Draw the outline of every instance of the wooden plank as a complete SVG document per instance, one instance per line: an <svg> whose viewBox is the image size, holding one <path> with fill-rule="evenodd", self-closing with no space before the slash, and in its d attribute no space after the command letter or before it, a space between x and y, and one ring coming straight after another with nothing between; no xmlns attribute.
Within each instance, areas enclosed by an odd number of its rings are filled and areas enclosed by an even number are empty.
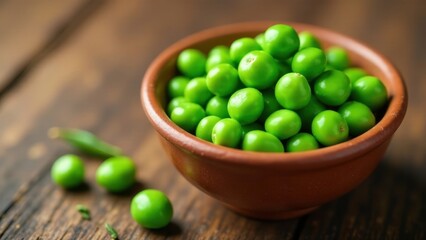
<svg viewBox="0 0 426 240"><path fill-rule="evenodd" d="M301 239L381 239L385 238L392 239L424 239L426 233L424 228L426 221L425 217L426 212L422 206L426 197L426 192L423 187L415 177L410 176L409 172L390 166L384 162L368 180L354 191L340 199L324 206L321 210L310 215L307 219L305 226L301 235Z"/></svg>
<svg viewBox="0 0 426 240"><path fill-rule="evenodd" d="M19 0L15 1L2 1L0 4L0 44L0 91L8 86L18 76L20 72L25 70L26 65L35 57L39 54L42 48L56 35L58 31L81 6L85 2L82 0L76 0L56 1L44 0L30 1Z"/></svg>
<svg viewBox="0 0 426 240"><path fill-rule="evenodd" d="M420 136L424 136L425 130L419 125L426 115L421 110L422 102L413 104L414 111L407 116L406 123L395 137L385 161L370 179L350 194L324 206L316 212L300 220L264 222L243 218L231 212L187 183L174 169L162 150L140 107L139 100L140 79L152 58L169 44L190 33L211 26L230 22L266 18L272 15L284 20L296 20L321 24L367 40L369 21L377 11L366 11L369 5L367 0L344 6L333 2L309 8L313 3L309 1L285 4L273 1L252 2L258 8L254 17L252 8L244 1L233 1L224 8L223 2L215 1L208 4L187 0L178 2L146 1L109 2L61 46L44 58L28 73L26 81L4 97L0 111L0 215L0 239L105 239L107 235L102 226L106 222L112 224L124 239L154 238L199 239L239 239L356 238L361 239L403 236L422 239L425 211L422 205L425 199L424 179L420 173L424 168L424 152ZM50 126L67 126L89 129L108 141L123 147L126 153L135 158L138 166L138 185L129 194L117 195L107 194L95 184L93 173L100 162L95 159L86 159L88 187L76 192L62 191L51 183L49 173L51 163L59 156L73 151L64 145L47 139L46 132ZM145 188L159 188L169 195L176 210L172 225L160 231L149 231L141 228L132 221L128 212L129 202L134 193ZM397 49L385 44L385 53L402 62L403 72L410 72L408 84L423 75L420 58L414 50ZM81 221L74 208L79 202L89 206L93 214L93 221ZM376 25L385 35L371 43L378 46L390 36L390 31L384 20ZM343 17L348 10L352 18L335 22L331 9ZM420 99L425 86L421 83L413 93L415 98ZM358 14L366 14L361 22L350 20ZM396 40L400 45L406 41L402 37ZM409 9L418 16L422 13ZM406 30L411 34L415 27Z"/></svg>

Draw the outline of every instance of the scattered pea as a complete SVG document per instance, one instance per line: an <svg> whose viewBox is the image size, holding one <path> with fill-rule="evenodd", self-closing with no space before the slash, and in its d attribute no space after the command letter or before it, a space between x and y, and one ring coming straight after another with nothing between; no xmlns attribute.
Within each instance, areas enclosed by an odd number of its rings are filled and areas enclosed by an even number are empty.
<svg viewBox="0 0 426 240"><path fill-rule="evenodd" d="M51 176L53 181L58 185L64 188L69 189L75 188L79 186L84 182L85 168L83 163L79 156L68 154L63 156L62 156L57 159L52 166L51 171Z"/></svg>
<svg viewBox="0 0 426 240"><path fill-rule="evenodd" d="M104 187L107 191L115 193L122 192L129 189L133 185L135 181L136 171L136 166L133 161L129 158L124 156L116 156L108 159L101 163L96 172L96 181L100 186Z"/></svg>
<svg viewBox="0 0 426 240"><path fill-rule="evenodd" d="M169 224L173 216L173 208L171 203L167 196L162 192L158 190L152 189L147 189L140 192L134 196L131 202L130 210L132 218L139 224L144 227L150 229L157 229L162 228Z"/></svg>

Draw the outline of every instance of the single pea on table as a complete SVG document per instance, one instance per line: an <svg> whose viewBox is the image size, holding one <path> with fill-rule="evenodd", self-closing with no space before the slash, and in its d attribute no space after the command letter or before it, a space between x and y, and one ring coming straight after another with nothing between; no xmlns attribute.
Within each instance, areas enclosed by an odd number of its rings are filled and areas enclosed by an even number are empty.
<svg viewBox="0 0 426 240"><path fill-rule="evenodd" d="M175 124L203 140L227 147L237 148L248 151L273 152L291 152L308 151L337 144L363 134L375 125L388 103L388 94L385 86L377 77L368 75L366 71L356 66L352 66L348 52L339 46L334 46L324 49L315 35L309 32L298 33L291 25L277 24L268 28L254 38L248 36L235 40L230 46L220 45L213 48L206 54L196 49L186 49L179 54L177 62L178 74L172 78L167 87L169 103L167 107L168 115Z"/></svg>

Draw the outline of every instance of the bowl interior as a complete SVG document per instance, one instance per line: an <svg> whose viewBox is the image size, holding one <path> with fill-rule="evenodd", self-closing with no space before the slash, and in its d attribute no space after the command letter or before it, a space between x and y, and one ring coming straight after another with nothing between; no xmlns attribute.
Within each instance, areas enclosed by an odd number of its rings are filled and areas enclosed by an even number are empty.
<svg viewBox="0 0 426 240"><path fill-rule="evenodd" d="M348 141L332 146L301 153L268 153L248 152L215 145L199 139L175 125L168 117L164 110L166 105L166 85L171 78L177 74L176 61L178 54L186 48L196 48L206 53L216 45L229 45L236 39L243 37L253 37L264 31L276 22L255 22L230 25L211 29L192 35L172 45L159 55L149 68L144 78L142 86L142 103L147 115L159 134L169 141L195 154L208 155L218 160L231 164L267 165L275 167L283 164L287 167L299 168L308 166L312 168L321 166L323 167L343 161L349 156L353 156L359 154L375 147L390 139L393 134L399 126L405 114L407 103L407 95L403 80L397 70L384 56L367 46L351 38L319 27L297 23L285 23L294 27L298 32L309 31L319 38L324 48L335 45L345 48L349 53L352 65L361 67L369 73L381 79L387 88L390 101L387 109L380 121L371 129L365 133Z"/></svg>

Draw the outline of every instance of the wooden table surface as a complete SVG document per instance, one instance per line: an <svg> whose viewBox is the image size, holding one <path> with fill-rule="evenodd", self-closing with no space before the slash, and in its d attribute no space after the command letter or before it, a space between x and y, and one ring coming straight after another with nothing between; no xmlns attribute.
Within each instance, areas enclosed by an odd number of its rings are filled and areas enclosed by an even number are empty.
<svg viewBox="0 0 426 240"><path fill-rule="evenodd" d="M426 239L426 113L425 109L426 75L426 4L419 0L400 1L396 0L320 1L311 0L291 1L267 0L203 1L189 0L175 1L157 0L126 1L46 0L0 0L0 239L109 239L103 224L108 223L116 228L121 239L399 239ZM374 173L363 183L351 192L308 215L297 219L282 221L258 221L237 215L189 184L174 168L162 150L155 134L141 108L139 92L142 77L151 61L166 47L185 36L203 29L224 24L254 20L275 20L305 22L329 28L363 41L391 59L405 78L409 94L409 109L383 160ZM91 131L103 139L123 148L126 154L134 158L138 166L137 178L139 183L130 193L119 195L108 194L95 183L94 176L99 160L85 156L87 186L79 191L65 191L53 184L50 177L50 169L53 161L62 155L77 152L63 143L49 139L46 133L51 126L81 128ZM175 211L172 223L163 230L150 231L140 227L130 218L129 203L135 193L146 188L157 188L167 193L173 203ZM86 204L92 210L92 221L83 221L74 206L78 204Z"/></svg>

